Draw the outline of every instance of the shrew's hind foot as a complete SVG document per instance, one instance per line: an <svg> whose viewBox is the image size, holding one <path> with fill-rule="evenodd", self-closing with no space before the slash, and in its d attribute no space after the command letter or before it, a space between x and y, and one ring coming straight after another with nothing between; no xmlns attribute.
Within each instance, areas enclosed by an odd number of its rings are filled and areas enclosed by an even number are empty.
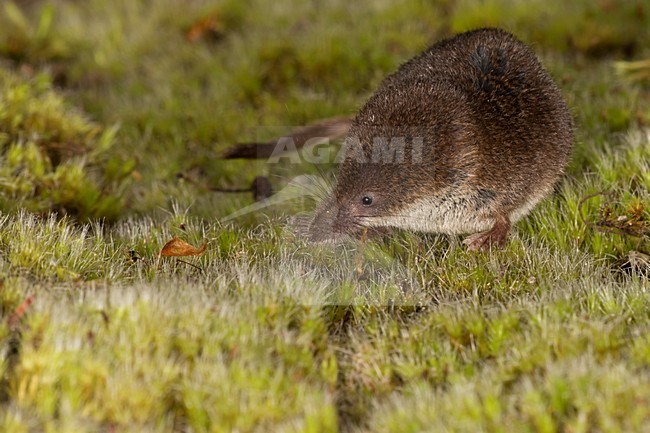
<svg viewBox="0 0 650 433"><path fill-rule="evenodd" d="M482 232L471 235L464 239L463 244L467 245L469 251L488 251L493 247L502 247L504 246L511 227L510 220L506 217L498 217L495 222L492 228L486 232Z"/></svg>

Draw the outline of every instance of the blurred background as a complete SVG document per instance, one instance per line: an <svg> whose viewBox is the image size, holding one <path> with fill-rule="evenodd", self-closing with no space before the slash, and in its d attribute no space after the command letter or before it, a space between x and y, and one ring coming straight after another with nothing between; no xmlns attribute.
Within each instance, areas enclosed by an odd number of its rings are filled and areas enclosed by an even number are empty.
<svg viewBox="0 0 650 433"><path fill-rule="evenodd" d="M461 31L486 26L501 26L531 45L558 82L574 112L578 128L576 149L570 175L592 170L593 155L611 146L611 137L632 127L650 125L648 86L650 50L650 4L644 0L440 0L395 2L384 0L343 1L255 0L57 0L4 0L0 5L0 141L3 163L0 172L0 209L9 210L22 206L38 213L51 210L85 219L100 218L111 220L170 208L174 202L200 217L218 217L253 201L252 194L222 194L205 188L247 188L257 175L268 176L275 190L294 174L327 170L331 167L281 165L270 166L257 161L222 161L219 155L234 143L270 139L288 129L334 116L352 116L388 73L435 41Z"/></svg>

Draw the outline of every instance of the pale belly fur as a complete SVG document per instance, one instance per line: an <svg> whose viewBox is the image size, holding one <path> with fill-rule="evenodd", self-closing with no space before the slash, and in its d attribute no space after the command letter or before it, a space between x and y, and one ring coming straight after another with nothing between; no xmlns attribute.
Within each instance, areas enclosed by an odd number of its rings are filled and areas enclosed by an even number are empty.
<svg viewBox="0 0 650 433"><path fill-rule="evenodd" d="M367 217L362 219L362 224L371 227L392 227L415 231L424 232L452 234L473 234L491 229L495 222L494 215L500 210L493 204L487 204L479 207L474 200L460 198L443 200L433 197L417 201L402 210L396 215L381 217ZM524 217L546 196L549 191L540 191L518 207L508 212L508 216L512 224Z"/></svg>

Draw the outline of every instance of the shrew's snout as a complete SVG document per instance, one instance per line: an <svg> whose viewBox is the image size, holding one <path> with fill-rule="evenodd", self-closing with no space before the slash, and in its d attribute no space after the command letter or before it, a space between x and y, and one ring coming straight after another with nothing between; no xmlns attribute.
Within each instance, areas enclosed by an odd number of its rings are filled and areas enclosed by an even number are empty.
<svg viewBox="0 0 650 433"><path fill-rule="evenodd" d="M337 213L333 225L334 231L352 235L360 231L363 226L362 222L365 209L361 206L355 205L355 203L346 203L338 206Z"/></svg>
<svg viewBox="0 0 650 433"><path fill-rule="evenodd" d="M345 206L342 206L338 208L336 216L333 223L333 228L336 233L347 233L351 232L355 225L353 221L353 217L350 212L349 208Z"/></svg>

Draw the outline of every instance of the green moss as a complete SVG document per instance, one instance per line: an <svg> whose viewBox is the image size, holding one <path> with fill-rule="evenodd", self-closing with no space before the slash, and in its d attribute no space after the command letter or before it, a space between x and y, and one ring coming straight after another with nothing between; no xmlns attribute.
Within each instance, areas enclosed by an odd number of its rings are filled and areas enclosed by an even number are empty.
<svg viewBox="0 0 650 433"><path fill-rule="evenodd" d="M55 211L76 216L82 220L97 218L116 219L123 208L120 193L121 184L129 172L114 168L103 173L101 165L108 159L113 159L113 167L121 158L107 157L107 153L114 142L115 129L103 130L79 113L68 107L60 96L52 90L49 78L43 75L27 80L0 68L0 137L2 165L0 172L0 204L5 212L23 208L36 212Z"/></svg>
<svg viewBox="0 0 650 433"><path fill-rule="evenodd" d="M643 1L613 2L574 2L560 6L558 2L548 2L536 0L527 2L508 0L497 0L481 1L468 0L457 2L452 20L452 29L457 32L479 27L492 26L506 27L530 43L536 43L547 49L552 49L565 51L570 50L588 55L600 55L614 52L623 53L645 48L638 45L640 41L648 37L648 19Z"/></svg>

